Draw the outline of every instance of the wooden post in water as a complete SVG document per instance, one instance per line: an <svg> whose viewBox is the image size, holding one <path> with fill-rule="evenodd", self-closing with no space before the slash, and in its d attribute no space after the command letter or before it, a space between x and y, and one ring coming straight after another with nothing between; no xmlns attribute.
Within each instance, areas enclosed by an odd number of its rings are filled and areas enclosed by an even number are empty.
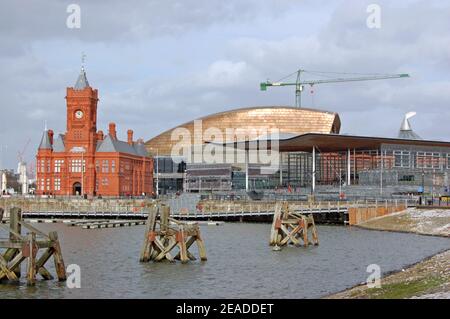
<svg viewBox="0 0 450 319"><path fill-rule="evenodd" d="M304 247L308 247L309 243L308 236L308 221L306 216L302 215L299 221L300 223L301 232L303 233L303 237Z"/></svg>
<svg viewBox="0 0 450 319"><path fill-rule="evenodd" d="M196 234L195 238L198 248L200 258L202 261L206 261L207 260L206 251L205 245L200 233L199 226L197 225L195 225L196 231L195 231L197 235Z"/></svg>
<svg viewBox="0 0 450 319"><path fill-rule="evenodd" d="M14 241L22 239L21 238L20 233L21 235L21 223L20 225L21 217L21 212L20 208L16 207L12 207L11 209L10 207L10 236L9 234L10 241ZM10 260L14 258L19 252L19 249L11 249L8 256ZM13 270L18 278L22 277L21 276L21 270L20 265L16 266Z"/></svg>
<svg viewBox="0 0 450 319"><path fill-rule="evenodd" d="M180 225L177 234L176 234L180 252L180 259L182 263L184 263L188 262L189 258L187 256L187 251L185 239L184 225Z"/></svg>
<svg viewBox="0 0 450 319"><path fill-rule="evenodd" d="M142 262L146 262L150 260L152 244L154 242L155 238L155 232L154 234L156 219L157 212L157 208L158 207L154 206L150 208L149 215L147 220L146 227L144 242L143 246L141 250L141 254L140 261Z"/></svg>
<svg viewBox="0 0 450 319"><path fill-rule="evenodd" d="M21 235L21 223L20 225L21 219L21 209L16 207L14 207L10 209L10 226L11 230L10 235L9 237L11 241L18 240L22 239L21 238L20 233Z"/></svg>
<svg viewBox="0 0 450 319"><path fill-rule="evenodd" d="M170 207L165 205L161 205L160 208L160 223L161 231L167 231L169 224Z"/></svg>
<svg viewBox="0 0 450 319"><path fill-rule="evenodd" d="M319 245L319 242L317 228L316 228L314 219L312 215L311 215L309 220L308 222L312 225L311 230L312 228L312 236L313 244L315 245Z"/></svg>
<svg viewBox="0 0 450 319"><path fill-rule="evenodd" d="M22 250L22 254L26 257L28 258L27 269L27 285L30 286L34 286L36 281L36 260L35 260L38 248L37 249L36 242L36 234L34 233L29 233L27 236L27 241L24 246Z"/></svg>
<svg viewBox="0 0 450 319"><path fill-rule="evenodd" d="M65 281L66 279L66 274L65 267L59 241L57 232L50 232L49 234L49 238L52 244L53 251L54 257L54 263L57 275L59 281Z"/></svg>
<svg viewBox="0 0 450 319"><path fill-rule="evenodd" d="M292 244L296 246L300 246L303 240L303 246L306 247L310 244L309 237L309 233L311 233L312 240L312 244L317 245L319 244L317 231L312 214L308 215L301 214L291 210L287 202L277 202L275 208L274 216L271 229L269 244L276 247L285 246L289 244Z"/></svg>
<svg viewBox="0 0 450 319"><path fill-rule="evenodd" d="M190 224L176 220L170 217L170 207L158 204L150 209L145 232L144 241L141 251L140 258L140 262L147 262L151 260L156 262L165 260L172 261L179 260L183 263L187 263L190 260L196 260L195 256L188 250L195 242L197 245L201 261L207 260L205 246L201 236L198 224ZM178 247L178 251L174 256L172 251ZM159 222L157 218L159 214Z"/></svg>
<svg viewBox="0 0 450 319"><path fill-rule="evenodd" d="M281 202L277 202L275 206L275 210L271 229L270 240L270 245L273 246L277 244L278 240L278 236L279 230L281 226L281 214L282 204Z"/></svg>
<svg viewBox="0 0 450 319"><path fill-rule="evenodd" d="M0 241L0 249L6 249L3 253L0 250L0 281L5 278L15 282L19 281L21 275L20 270L21 263L26 260L27 275L26 276L27 284L31 286L35 285L37 273L44 279L47 280L54 278L45 267L46 262L53 256L58 279L62 281L66 280L66 273L60 245L57 233L53 232L46 234L22 220L20 208L15 207L10 209L10 222L9 227L0 224L0 229L9 233L9 240L5 241ZM22 228L26 228L29 232L26 236L22 236L21 232ZM39 249L46 249L44 253L38 258Z"/></svg>

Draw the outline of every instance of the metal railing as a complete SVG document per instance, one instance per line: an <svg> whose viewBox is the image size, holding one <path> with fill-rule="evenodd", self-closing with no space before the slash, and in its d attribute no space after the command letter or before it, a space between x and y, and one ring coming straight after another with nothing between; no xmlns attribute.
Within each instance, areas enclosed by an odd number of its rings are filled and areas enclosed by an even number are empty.
<svg viewBox="0 0 450 319"><path fill-rule="evenodd" d="M112 201L104 201L98 200L94 201L81 199L69 201L61 199L27 200L22 203L0 200L0 205L5 208L19 205L26 217L78 217L83 218L87 217L98 218L146 218L147 214L142 205L143 201L118 200ZM200 200L200 194L183 194L160 201L171 207L173 217L191 217L195 218L237 216L260 216L273 214L278 199L257 201L251 201L244 198L232 200L226 199ZM407 207L418 206L417 199L365 199L352 201L345 200L335 201L322 201L310 202L302 200L291 200L290 202L299 212L308 213L345 213L349 207L372 207L398 205L403 204ZM447 201L445 205L450 205Z"/></svg>

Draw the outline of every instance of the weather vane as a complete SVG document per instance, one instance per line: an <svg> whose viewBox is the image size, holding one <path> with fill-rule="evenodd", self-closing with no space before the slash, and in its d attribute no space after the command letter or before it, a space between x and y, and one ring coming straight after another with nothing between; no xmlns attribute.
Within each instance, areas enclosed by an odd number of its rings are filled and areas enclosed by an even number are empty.
<svg viewBox="0 0 450 319"><path fill-rule="evenodd" d="M86 55L83 51L81 57L82 70L83 69L84 71L84 66Z"/></svg>

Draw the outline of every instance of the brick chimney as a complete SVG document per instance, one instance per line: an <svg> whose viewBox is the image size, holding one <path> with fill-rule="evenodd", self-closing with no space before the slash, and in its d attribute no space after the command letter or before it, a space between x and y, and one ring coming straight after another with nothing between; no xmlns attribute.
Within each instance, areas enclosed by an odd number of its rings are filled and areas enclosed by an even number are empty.
<svg viewBox="0 0 450 319"><path fill-rule="evenodd" d="M104 134L102 130L99 130L97 133L97 140L102 141L103 141L104 137Z"/></svg>
<svg viewBox="0 0 450 319"><path fill-rule="evenodd" d="M48 134L51 146L52 144L53 146L53 140L54 134L53 130L48 130Z"/></svg>
<svg viewBox="0 0 450 319"><path fill-rule="evenodd" d="M109 135L115 140L117 139L116 130L116 124L114 123L109 123Z"/></svg>
<svg viewBox="0 0 450 319"><path fill-rule="evenodd" d="M132 145L133 143L133 130L129 129L127 132L127 141L129 145Z"/></svg>

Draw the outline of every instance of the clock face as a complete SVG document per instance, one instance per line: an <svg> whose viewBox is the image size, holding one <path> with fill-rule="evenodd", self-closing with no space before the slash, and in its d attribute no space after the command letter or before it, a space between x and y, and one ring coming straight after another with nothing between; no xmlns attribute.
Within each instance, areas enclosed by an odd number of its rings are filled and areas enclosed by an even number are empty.
<svg viewBox="0 0 450 319"><path fill-rule="evenodd" d="M79 110L78 109L75 113L75 117L78 119L81 119L83 116L83 111Z"/></svg>

